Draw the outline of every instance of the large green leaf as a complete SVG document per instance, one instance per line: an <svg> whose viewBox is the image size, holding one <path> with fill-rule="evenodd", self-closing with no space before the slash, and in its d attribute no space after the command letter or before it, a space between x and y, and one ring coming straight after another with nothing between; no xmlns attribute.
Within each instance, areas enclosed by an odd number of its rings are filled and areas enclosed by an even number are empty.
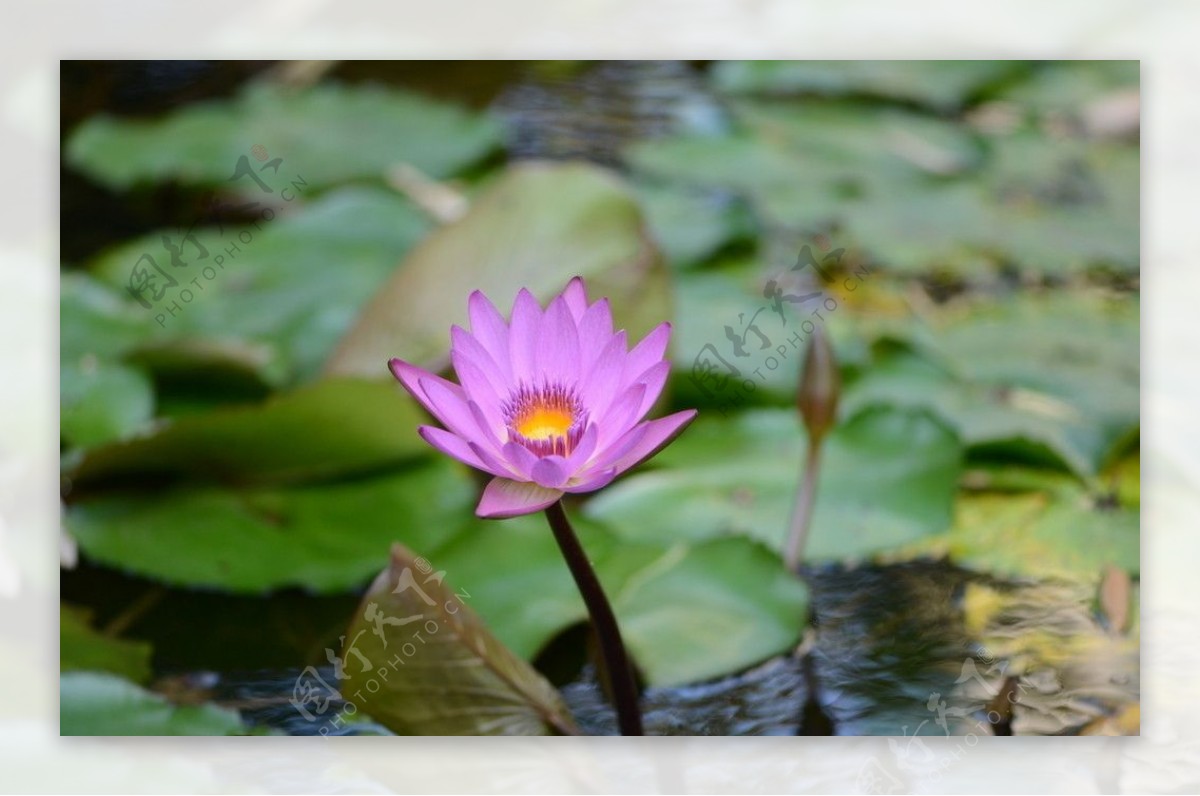
<svg viewBox="0 0 1200 796"><path fill-rule="evenodd" d="M1044 63L1033 70L1027 79L1017 83L1000 94L1003 99L1037 111L1078 114L1086 103L1103 97L1119 90L1137 90L1140 80L1140 62L1136 60L1072 60Z"/></svg>
<svg viewBox="0 0 1200 796"><path fill-rule="evenodd" d="M577 733L569 712L558 693L533 667L499 642L479 619L466 600L453 590L444 572L433 573L400 544L392 548L391 563L367 591L347 633L345 679L340 688L344 695L355 694L355 704L396 733L412 735L541 735L550 732Z"/></svg>
<svg viewBox="0 0 1200 796"><path fill-rule="evenodd" d="M716 87L726 92L771 95L807 94L830 95L869 95L930 105L939 109L957 109L981 89L1023 68L1023 62L974 60L964 61L874 61L866 60L806 61L727 61L718 63L713 71Z"/></svg>
<svg viewBox="0 0 1200 796"><path fill-rule="evenodd" d="M142 344L203 340L257 344L270 354L258 365L264 377L270 383L292 382L312 377L363 306L395 268L403 254L427 232L431 224L406 200L382 189L354 187L334 191L290 213L240 229L227 224L195 228L193 242L181 239L185 230L163 230L129 241L106 252L93 263L93 271L119 290L131 313L141 315ZM127 292L135 263L153 271L146 254L178 284L166 288L158 300L150 290L142 294L151 307L143 309ZM77 319L64 303L64 336L82 335L72 328L78 323L94 323L87 315ZM163 246L164 235L181 249L182 267L171 266L171 253ZM374 375L386 373L386 357L375 362Z"/></svg>
<svg viewBox="0 0 1200 796"><path fill-rule="evenodd" d="M373 299L328 364L333 373L379 376L381 364L394 355L432 367L447 364L450 325L467 323L467 298L474 289L482 290L505 312L522 286L544 300L561 291L574 275L586 278L591 296L610 296L617 327L627 329L632 340L642 336L667 316L666 271L644 231L637 203L614 174L586 164L526 163L510 167L476 198L465 218L434 231L405 261Z"/></svg>
<svg viewBox="0 0 1200 796"><path fill-rule="evenodd" d="M954 175L974 166L983 153L971 133L950 122L898 109L849 103L813 103L783 106L743 100L734 107L742 124L740 132L725 136L684 136L646 142L631 149L629 159L638 172L687 185L724 189L750 198L765 222L788 229L810 231L829 229L859 197L880 194L895 198L919 187L932 176Z"/></svg>
<svg viewBox="0 0 1200 796"><path fill-rule="evenodd" d="M672 542L668 534L642 542L618 537L604 527L581 518L575 526L611 602L636 665L652 685L670 685L709 679L751 666L795 643L803 629L806 592L778 558L748 539L727 539L693 545ZM467 527L450 545L436 552L437 563L457 585L471 592L472 603L496 635L519 654L531 658L558 632L588 616L544 517L532 516L497 522L477 522Z"/></svg>
<svg viewBox="0 0 1200 796"><path fill-rule="evenodd" d="M88 559L172 584L255 593L294 585L321 592L345 590L363 583L378 567L381 552L395 539L421 550L433 549L450 537L472 505L478 491L462 468L448 461L438 460L389 475L359 480L285 488L226 489L218 487L182 487L150 493L118 493L77 501L67 509L66 527Z"/></svg>
<svg viewBox="0 0 1200 796"><path fill-rule="evenodd" d="M587 507L589 516L602 520L630 539L706 539L732 533L752 536L780 550L786 535L805 442L795 410L755 410L724 420L714 417L701 418L655 461L660 467L628 478L597 497ZM809 560L855 559L908 543L925 535L941 532L949 526L955 487L961 467L961 449L954 433L924 412L883 408L858 415L832 432L826 444L807 556Z"/></svg>
<svg viewBox="0 0 1200 796"><path fill-rule="evenodd" d="M615 608L633 657L654 685L669 686L695 682L734 672L783 652L798 642L806 622L807 591L802 583L789 572L775 554L745 539L716 539L693 546L678 544L668 548L648 566L629 577L615 598Z"/></svg>
<svg viewBox="0 0 1200 796"><path fill-rule="evenodd" d="M992 453L1037 462L1058 462L1081 477L1092 478L1138 427L1140 411L1137 300L1054 293L975 303L933 317L931 325L918 328L909 338L925 355L904 350L884 352L848 391L844 407L851 413L867 406L894 405L930 408L958 428L964 440L980 453Z"/></svg>
<svg viewBox="0 0 1200 796"><path fill-rule="evenodd" d="M89 451L70 475L80 487L107 481L187 477L227 483L268 482L293 482L367 471L424 454L429 448L415 432L421 416L417 407L397 385L356 379L329 379L276 396L261 404L216 410L167 422L148 435Z"/></svg>
<svg viewBox="0 0 1200 796"><path fill-rule="evenodd" d="M140 182L171 180L188 183L213 184L229 180L240 157L249 156L254 145L265 147L267 157L284 159L277 172L260 175L269 186L299 177L315 187L360 178L380 180L389 167L405 162L435 177L447 177L481 158L499 144L499 126L490 118L414 94L378 86L322 85L299 91L267 83L253 83L232 100L192 104L160 120L137 120L98 115L84 122L65 145L66 161L116 189Z"/></svg>
<svg viewBox="0 0 1200 796"><path fill-rule="evenodd" d="M60 605L60 672L83 670L101 671L116 674L139 683L148 681L151 675L150 661L152 649L149 643L120 639L101 634L90 626L90 612L86 609L65 605Z"/></svg>
<svg viewBox="0 0 1200 796"><path fill-rule="evenodd" d="M161 696L145 690L132 683L111 674L81 671L63 673L60 682L60 734L64 736L116 735L127 736L196 735L228 735L245 734L246 730L237 713L210 704L178 706L173 705Z"/></svg>
<svg viewBox="0 0 1200 796"><path fill-rule="evenodd" d="M1136 509L1105 505L1098 496L1086 492L1075 484L1038 491L1013 494L987 493L962 496L956 508L956 522L945 541L951 559L960 565L1007 577L1065 577L1097 582L1105 567L1110 564L1137 575L1140 568L1139 516Z"/></svg>
<svg viewBox="0 0 1200 796"><path fill-rule="evenodd" d="M88 447L129 436L146 425L154 413L154 389L150 380L141 370L92 358L79 365L64 363L60 369L61 431L63 440L70 445Z"/></svg>
<svg viewBox="0 0 1200 796"><path fill-rule="evenodd" d="M124 293L87 274L78 272L63 272L60 283L60 361L65 366L81 367L89 357L96 360L110 360L150 340L154 330L152 318Z"/></svg>
<svg viewBox="0 0 1200 796"><path fill-rule="evenodd" d="M727 195L675 186L647 184L637 186L637 195L651 234L672 266L680 269L693 266L718 250L724 245L751 232L750 223L743 206Z"/></svg>

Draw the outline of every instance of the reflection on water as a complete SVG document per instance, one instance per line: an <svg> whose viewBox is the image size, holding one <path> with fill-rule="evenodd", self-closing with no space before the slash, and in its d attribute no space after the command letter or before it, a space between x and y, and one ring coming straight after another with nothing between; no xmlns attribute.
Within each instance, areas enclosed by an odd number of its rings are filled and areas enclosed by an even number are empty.
<svg viewBox="0 0 1200 796"><path fill-rule="evenodd" d="M1071 734L1099 732L1108 721L1123 721L1139 700L1137 640L1108 632L1093 613L1091 593L1077 585L1001 582L936 562L917 562L903 565L823 568L810 573L815 632L796 655L780 656L743 673L707 683L668 688L649 688L643 696L646 730L650 735L778 735L815 734L864 735ZM192 686L204 686L216 699L240 708L249 720L293 734L379 733L383 729L371 723L332 726L303 718L287 701L300 670L242 678L192 677ZM577 680L563 687L563 695L585 734L616 734L615 717L588 666ZM331 669L321 675L332 682ZM329 716L341 708L333 703Z"/></svg>

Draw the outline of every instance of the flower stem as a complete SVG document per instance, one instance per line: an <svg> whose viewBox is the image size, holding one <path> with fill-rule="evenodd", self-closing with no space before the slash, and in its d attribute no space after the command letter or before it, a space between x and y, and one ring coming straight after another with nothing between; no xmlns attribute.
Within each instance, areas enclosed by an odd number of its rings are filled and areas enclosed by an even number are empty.
<svg viewBox="0 0 1200 796"><path fill-rule="evenodd" d="M802 558L811 522L820 463L820 451L823 440L821 437L809 437L802 484L798 492L791 519L789 536L786 548L784 560L789 570L796 571Z"/></svg>
<svg viewBox="0 0 1200 796"><path fill-rule="evenodd" d="M644 734L633 673L613 611L588 558L566 516L560 500L545 509L547 519L587 608L599 642L605 674L613 696L621 734L627 736L640 736Z"/></svg>

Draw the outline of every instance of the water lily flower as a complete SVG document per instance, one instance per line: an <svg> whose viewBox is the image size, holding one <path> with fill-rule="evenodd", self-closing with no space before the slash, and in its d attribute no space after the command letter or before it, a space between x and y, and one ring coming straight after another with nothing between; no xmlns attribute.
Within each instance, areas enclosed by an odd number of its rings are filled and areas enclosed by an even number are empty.
<svg viewBox="0 0 1200 796"><path fill-rule="evenodd" d="M658 452L695 417L695 410L685 410L657 420L643 420L665 385L670 365L664 358L670 334L670 323L662 323L630 350L625 331L615 331L607 298L589 304L583 279L576 277L543 309L529 291L523 288L515 298L509 323L481 291L472 292L468 302L470 331L454 325L451 331L451 361L458 384L396 358L388 362L395 377L444 427L420 426L419 433L431 446L494 477L486 487L475 512L483 518L504 518L545 510L567 493L587 493L601 488L625 471Z"/></svg>

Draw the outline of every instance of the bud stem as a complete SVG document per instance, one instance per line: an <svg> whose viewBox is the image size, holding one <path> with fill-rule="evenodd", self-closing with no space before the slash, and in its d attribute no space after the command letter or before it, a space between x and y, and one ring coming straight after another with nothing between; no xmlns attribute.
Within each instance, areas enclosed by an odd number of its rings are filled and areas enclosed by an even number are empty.
<svg viewBox="0 0 1200 796"><path fill-rule="evenodd" d="M792 513L788 540L785 551L785 563L789 570L795 571L801 561L810 528L820 465L820 452L823 441L823 435L809 438L804 466L803 479Z"/></svg>

